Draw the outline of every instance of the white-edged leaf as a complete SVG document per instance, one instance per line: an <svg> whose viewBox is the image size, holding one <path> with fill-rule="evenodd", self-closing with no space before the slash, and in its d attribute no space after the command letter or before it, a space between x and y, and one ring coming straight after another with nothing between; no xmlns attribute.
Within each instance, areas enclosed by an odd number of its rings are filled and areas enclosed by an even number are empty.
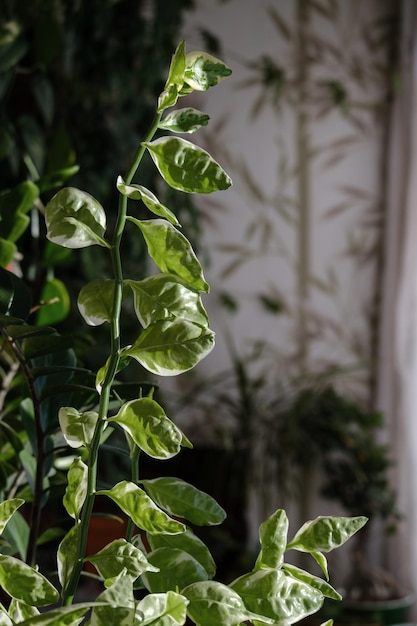
<svg viewBox="0 0 417 626"><path fill-rule="evenodd" d="M123 350L122 355L131 357L138 361L144 368L155 374L163 376L175 376L191 369L211 352L214 346L215 337L214 332L197 324L179 318L172 321L160 321L152 324L142 332L134 344Z"/></svg>
<svg viewBox="0 0 417 626"><path fill-rule="evenodd" d="M160 202L154 194L144 186L136 184L126 184L120 175L117 180L117 188L120 193L134 200L141 200L146 207L153 213L167 220L174 225L179 225L178 220L173 212Z"/></svg>
<svg viewBox="0 0 417 626"><path fill-rule="evenodd" d="M72 407L61 407L58 414L60 426L66 441L71 448L78 448L84 445L89 445L92 440L98 418L98 413L92 411L80 412L76 409Z"/></svg>
<svg viewBox="0 0 417 626"><path fill-rule="evenodd" d="M187 54L185 60L185 82L194 90L204 91L217 84L222 80L231 75L232 71L224 62L205 52L201 51L194 51Z"/></svg>
<svg viewBox="0 0 417 626"><path fill-rule="evenodd" d="M88 466L78 457L73 460L67 474L67 485L63 500L63 504L68 514L72 517L77 520L79 519L79 514L85 500L87 493L87 484Z"/></svg>
<svg viewBox="0 0 417 626"><path fill-rule="evenodd" d="M47 236L50 241L61 246L76 249L96 244L107 247L108 245L103 238L106 226L106 216L103 208L100 203L89 194L75 188L69 187L61 190L49 201L45 208L45 218L47 229Z"/></svg>
<svg viewBox="0 0 417 626"><path fill-rule="evenodd" d="M143 490L133 483L128 481L121 481L109 490L103 490L96 493L106 495L112 499L133 521L137 527L152 534L157 533L175 534L184 532L186 529L185 525L171 518L153 502L153 501Z"/></svg>
<svg viewBox="0 0 417 626"><path fill-rule="evenodd" d="M140 626L182 626L186 620L186 612L188 601L184 596L172 591L168 591L167 593L149 594L142 599L138 604L138 608L143 620L139 622Z"/></svg>
<svg viewBox="0 0 417 626"><path fill-rule="evenodd" d="M65 592L70 581L71 575L76 561L77 553L77 547L80 529L80 524L77 523L69 530L58 546L57 555L58 577L64 593Z"/></svg>
<svg viewBox="0 0 417 626"><path fill-rule="evenodd" d="M111 322L112 318L115 283L113 280L95 279L84 286L80 291L77 302L78 308L86 323L92 326L98 326L105 322Z"/></svg>
<svg viewBox="0 0 417 626"><path fill-rule="evenodd" d="M131 288L133 294L135 311L141 325L145 328L154 322L178 317L208 327L208 316L203 306L199 292L192 289L182 279L172 274L156 274L139 281L128 280L124 283Z"/></svg>
<svg viewBox="0 0 417 626"><path fill-rule="evenodd" d="M217 191L228 189L232 184L230 177L219 164L208 152L185 139L178 137L164 136L153 141L144 143L160 173L168 185L177 190L189 193L196 193L207 194Z"/></svg>
<svg viewBox="0 0 417 626"><path fill-rule="evenodd" d="M127 575L134 580L140 575L147 571L158 571L157 567L154 567L147 559L143 552L133 545L122 538L113 541L97 553L85 559L94 565L104 580L117 577L125 570Z"/></svg>
<svg viewBox="0 0 417 626"><path fill-rule="evenodd" d="M224 509L219 505L213 497L190 484L178 478L170 477L155 478L157 479L142 480L141 482L150 496L159 506L173 515L184 518L195 525L217 525L222 523L226 516Z"/></svg>
<svg viewBox="0 0 417 626"><path fill-rule="evenodd" d="M24 504L24 500L20 498L13 498L0 503L0 534L2 534L8 522L18 508Z"/></svg>
<svg viewBox="0 0 417 626"><path fill-rule="evenodd" d="M159 128L171 131L171 132L188 133L192 133L202 127L207 125L210 119L208 115L192 107L177 109L169 114L159 122Z"/></svg>
<svg viewBox="0 0 417 626"><path fill-rule="evenodd" d="M204 278L202 267L188 239L171 224L165 220L160 219L144 220L140 220L130 217L128 219L140 228L145 240L149 254L155 263L161 271L166 274L172 274L179 277L194 290L208 292L209 286Z"/></svg>
<svg viewBox="0 0 417 626"><path fill-rule="evenodd" d="M163 408L154 400L150 398L141 398L124 403L116 415L108 420L110 422L116 422L126 431L140 449L153 458L162 459L172 458L180 451L182 442L182 433L171 420L167 417Z"/></svg>
<svg viewBox="0 0 417 626"><path fill-rule="evenodd" d="M0 585L8 595L31 606L42 607L57 603L59 596L58 592L55 588L44 576L33 568L16 558L8 555L0 555Z"/></svg>

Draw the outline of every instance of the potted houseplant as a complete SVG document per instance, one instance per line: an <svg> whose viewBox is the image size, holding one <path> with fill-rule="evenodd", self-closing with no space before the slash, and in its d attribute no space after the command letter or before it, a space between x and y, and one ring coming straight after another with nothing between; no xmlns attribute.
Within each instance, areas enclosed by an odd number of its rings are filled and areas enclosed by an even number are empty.
<svg viewBox="0 0 417 626"><path fill-rule="evenodd" d="M177 218L149 189L132 181L146 152L150 155L165 182L177 190L190 193L208 193L229 188L231 180L221 167L206 151L172 133L190 133L207 123L207 115L191 108L175 108L179 99L192 91L209 89L231 73L223 62L203 52L186 53L184 41L174 52L164 89L158 98L155 116L124 177L119 176L116 185L119 196L118 213L113 232L107 234L107 215L101 204L88 193L69 187L61 189L44 208L48 240L57 245L75 249L96 245L111 258L113 276L98 276L81 288L77 303L82 317L89 326L108 325L108 358L95 373L79 365L70 336L59 334L54 328L37 323L26 281L6 268L0 272L0 316L2 375L1 401L2 501L0 505L0 529L3 539L0 557L1 623L10 626L62 626L69 624L183 625L187 618L202 626L220 623L224 625L292 623L319 610L325 597L341 598L328 582L326 553L344 543L366 523L366 517L320 517L305 523L290 541L286 512L279 508L260 527L260 551L253 569L227 585L214 581L215 565L209 551L194 530L200 526L221 524L226 513L211 496L180 479L165 476L148 479L139 473L141 454L160 460L170 459L192 443L168 416L147 385L138 383L135 394L119 380L119 373L136 361L153 376L177 375L194 367L213 347L214 339L200 295L209 289L199 262L187 238L180 232ZM128 519L124 536L110 542L96 554L86 554L89 527L97 497L108 499ZM123 234L128 226L141 236L159 272L139 281L123 275ZM67 519L56 549L57 572L49 572L39 564L39 547L56 536L42 522L47 502L60 494ZM99 484L99 461L116 432L124 434L122 454L128 459L128 475L108 485ZM284 555L289 548L311 554L324 573L325 580L284 562ZM86 560L95 567L98 589L93 598L78 600ZM138 339L126 345L123 334L123 306L132 306L138 321ZM22 226L29 201L18 194L10 219ZM150 211L148 219L138 219L133 215L138 201ZM35 179L30 188L32 194L38 193ZM15 231L11 226L9 236L14 244Z"/></svg>

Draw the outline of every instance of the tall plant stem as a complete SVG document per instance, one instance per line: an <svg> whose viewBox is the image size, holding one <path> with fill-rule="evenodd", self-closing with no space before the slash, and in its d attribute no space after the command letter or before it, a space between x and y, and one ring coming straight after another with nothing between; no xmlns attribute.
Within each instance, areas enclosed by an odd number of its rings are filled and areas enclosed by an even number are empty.
<svg viewBox="0 0 417 626"><path fill-rule="evenodd" d="M298 342L298 353L299 373L304 374L308 366L308 343L307 310L309 295L310 251L310 173L309 168L310 140L308 130L308 116L307 112L308 96L308 68L306 44L306 26L308 22L308 8L306 0L298 0L297 4L298 44L298 92L296 118L296 140L298 179L298 198L299 210L298 233L298 265L297 272L298 324L297 334Z"/></svg>
<svg viewBox="0 0 417 626"><path fill-rule="evenodd" d="M88 470L87 481L87 494L81 514L77 545L77 554L73 571L67 588L63 590L63 605L71 605L80 580L87 543L88 529L94 505L97 479L97 466L100 443L108 413L111 389L119 366L121 344L120 331L120 321L123 292L123 276L120 249L121 242L126 222L127 210L127 196L121 195L119 200L118 213L111 248L112 267L115 279L112 317L110 328L110 355L106 372L101 391L97 423L92 441L90 445L87 463ZM130 184L139 166L146 148L141 144L136 154L131 167L125 177L125 183ZM152 140L162 115L157 113L145 137L144 142Z"/></svg>

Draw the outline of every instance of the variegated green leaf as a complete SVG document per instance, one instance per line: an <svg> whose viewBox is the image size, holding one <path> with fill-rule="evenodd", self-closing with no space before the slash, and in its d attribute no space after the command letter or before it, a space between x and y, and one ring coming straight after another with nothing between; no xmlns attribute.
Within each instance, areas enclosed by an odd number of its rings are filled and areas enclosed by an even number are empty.
<svg viewBox="0 0 417 626"><path fill-rule="evenodd" d="M106 216L103 208L100 203L88 194L75 188L69 187L59 191L45 207L45 218L47 229L47 236L49 240L61 246L76 249L96 244L107 247L108 245L103 238L106 226Z"/></svg>
<svg viewBox="0 0 417 626"><path fill-rule="evenodd" d="M188 141L182 138L176 137L164 136L153 141L144 143L160 173L168 185L180 191L191 193L198 193L205 194L228 189L232 184L230 177L208 152Z"/></svg>
<svg viewBox="0 0 417 626"><path fill-rule="evenodd" d="M324 600L323 594L318 590L303 582L286 575L282 569L268 568L263 568L240 577L230 585L242 598L246 607L252 612L273 620L273 623L290 624L297 622L320 609Z"/></svg>
<svg viewBox="0 0 417 626"><path fill-rule="evenodd" d="M217 624L224 626L237 626L250 619L255 616L246 607L241 597L231 588L221 583L213 581L201 581L192 584L181 591L182 593L189 601L187 611L192 620L200 626L213 626ZM266 619L266 624L273 624L271 620Z"/></svg>
<svg viewBox="0 0 417 626"><path fill-rule="evenodd" d="M166 415L164 410L157 402L150 398L142 398L124 403L116 415L108 420L110 422L116 422L126 431L136 444L140 448L151 457L159 459L165 459L173 457L180 451L182 440L182 433L176 426Z"/></svg>
<svg viewBox="0 0 417 626"><path fill-rule="evenodd" d="M286 548L287 542L288 525L289 525L287 516L284 510L279 509L261 524L259 532L260 536L261 550L257 562L257 566L261 566L265 565L271 567L279 568L283 562L283 556Z"/></svg>
<svg viewBox="0 0 417 626"><path fill-rule="evenodd" d="M173 515L181 517L196 525L217 525L223 522L226 516L224 509L219 505L213 497L181 479L169 477L160 478L145 480L141 481L148 493L159 506Z"/></svg>
<svg viewBox="0 0 417 626"><path fill-rule="evenodd" d="M5 608L0 602L0 626L14 626L14 623L9 616L8 611L7 612Z"/></svg>
<svg viewBox="0 0 417 626"><path fill-rule="evenodd" d="M150 553L148 557L150 562L154 565L157 570L156 572L144 572L142 579L148 590L154 593L180 590L189 585L195 582L203 580L208 580L208 574L199 561L198 561L188 553L176 548L161 547Z"/></svg>
<svg viewBox="0 0 417 626"><path fill-rule="evenodd" d="M178 317L198 324L202 326L208 326L208 317L198 292L192 289L177 276L170 274L157 274L139 281L129 280L125 282L133 291L135 312L144 329L154 322Z"/></svg>
<svg viewBox="0 0 417 626"><path fill-rule="evenodd" d="M148 535L147 540L152 550L159 548L168 548L179 549L192 555L203 567L207 573L210 579L214 577L216 570L216 564L208 548L191 530L187 529L184 533L176 535Z"/></svg>
<svg viewBox="0 0 417 626"><path fill-rule="evenodd" d="M86 626L109 626L113 625L122 626L138 626L142 623L137 618L137 614L133 592L133 583L130 576L122 574L116 577L115 581L98 596L96 600L97 606L93 607L91 617ZM101 602L105 604L100 606Z"/></svg>
<svg viewBox="0 0 417 626"><path fill-rule="evenodd" d="M342 596L327 582L318 577L311 574L293 565L285 563L283 566L283 570L292 577L303 582L304 582L318 590L326 597L336 600L341 600Z"/></svg>
<svg viewBox="0 0 417 626"><path fill-rule="evenodd" d="M138 604L138 609L143 621L138 622L142 626L182 626L186 620L186 612L188 601L184 596L169 590L167 593L149 594L142 599Z"/></svg>
<svg viewBox="0 0 417 626"><path fill-rule="evenodd" d="M73 448L78 448L84 445L89 445L92 440L98 418L98 413L91 411L81 413L76 409L72 407L62 407L59 411L59 423L66 441Z"/></svg>
<svg viewBox="0 0 417 626"><path fill-rule="evenodd" d="M77 557L77 546L80 530L80 526L78 523L70 529L61 542L58 548L57 553L58 577L64 593L65 592L70 581L71 576Z"/></svg>
<svg viewBox="0 0 417 626"><path fill-rule="evenodd" d="M178 109L168 114L159 124L159 128L172 131L172 132L187 133L192 133L202 127L207 125L210 119L208 115L198 110L191 107Z"/></svg>
<svg viewBox="0 0 417 626"><path fill-rule="evenodd" d="M315 519L307 522L303 525L292 540L287 546L287 549L295 549L304 552L328 552L344 544L348 539L365 525L367 521L367 517L352 517L320 516Z"/></svg>
<svg viewBox="0 0 417 626"><path fill-rule="evenodd" d="M79 294L77 304L80 312L87 324L94 326L98 326L105 322L111 322L112 318L114 293L114 280L96 279L83 286Z"/></svg>
<svg viewBox="0 0 417 626"><path fill-rule="evenodd" d="M41 607L51 605L58 601L59 596L58 592L52 584L41 574L33 568L13 556L0 555L0 585L6 592L10 596L31 606Z"/></svg>
<svg viewBox="0 0 417 626"><path fill-rule="evenodd" d="M20 623L32 617L36 616L40 614L39 610L35 607L15 599L12 599L10 604L8 613L15 623ZM0 622L1 625L1 619Z"/></svg>
<svg viewBox="0 0 417 626"><path fill-rule="evenodd" d="M123 350L122 355L131 357L138 361L144 368L155 374L163 376L175 376L191 369L211 352L214 346L215 337L213 332L209 329L183 319L176 319L172 321L162 321L154 323L145 329L133 345Z"/></svg>
<svg viewBox="0 0 417 626"><path fill-rule="evenodd" d="M194 90L204 91L217 84L222 80L231 75L232 71L224 62L205 52L201 51L194 51L185 55L185 81Z"/></svg>
<svg viewBox="0 0 417 626"><path fill-rule="evenodd" d="M73 460L67 475L67 485L63 500L63 505L70 516L78 520L80 511L87 495L87 484L88 466L78 457Z"/></svg>
<svg viewBox="0 0 417 626"><path fill-rule="evenodd" d="M179 223L174 213L160 202L156 196L149 190L141 185L133 184L127 185L119 175L117 182L117 188L120 193L134 200L141 200L146 207L153 213L167 220L174 225L178 225Z"/></svg>
<svg viewBox="0 0 417 626"><path fill-rule="evenodd" d="M151 571L156 572L157 568L152 565L147 559L142 551L124 539L120 538L113 541L97 553L85 559L93 564L99 573L105 580L115 578L125 570L127 574L134 580L145 571Z"/></svg>
<svg viewBox="0 0 417 626"><path fill-rule="evenodd" d="M133 520L137 527L150 533L150 534L159 533L175 534L184 532L186 529L185 525L171 518L155 504L152 500L143 490L133 483L128 481L121 481L109 490L103 490L96 493L106 495L112 499L120 508L124 512Z"/></svg>
<svg viewBox="0 0 417 626"><path fill-rule="evenodd" d="M181 279L193 289L198 291L209 292L209 287L204 278L202 267L195 254L190 243L185 236L176 229L173 225L162 219L140 220L130 217L128 219L137 225L142 232L148 249L149 254L155 263L164 274L173 274Z"/></svg>
<svg viewBox="0 0 417 626"><path fill-rule="evenodd" d="M172 106L176 103L184 82L185 62L185 43L183 40L178 46L172 58L168 76L164 89L158 100L158 108L157 110L160 114L165 109Z"/></svg>
<svg viewBox="0 0 417 626"><path fill-rule="evenodd" d="M0 534L3 533L5 527L8 522L16 510L23 504L24 504L24 500L20 498L13 498L0 503Z"/></svg>

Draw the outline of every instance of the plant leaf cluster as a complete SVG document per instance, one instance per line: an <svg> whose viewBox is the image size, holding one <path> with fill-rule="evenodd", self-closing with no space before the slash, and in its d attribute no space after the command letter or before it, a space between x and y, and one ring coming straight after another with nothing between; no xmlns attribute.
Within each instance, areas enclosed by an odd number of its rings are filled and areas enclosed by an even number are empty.
<svg viewBox="0 0 417 626"><path fill-rule="evenodd" d="M320 609L325 597L340 597L328 582L326 553L338 547L363 526L367 518L318 518L305 524L290 542L287 537L288 519L281 509L264 522L260 530L260 554L252 571L227 585L214 580L216 565L207 547L198 537L194 527L220 525L226 512L209 494L176 477L142 478L139 474L141 453L162 461L175 455L192 444L153 396L151 389L139 384L134 398L117 379L120 371L136 360L151 374L174 376L191 369L213 349L214 337L200 295L210 290L199 261L187 238L180 232L177 218L148 188L131 183L146 151L150 154L163 180L174 189L187 193L210 193L228 188L232 181L211 155L187 140L169 135L155 140L154 135L167 127L189 133L206 123L207 116L179 108L164 114L193 90L208 90L231 73L223 62L203 52L187 53L182 42L173 55L167 80L157 103L155 116L127 172L115 183L119 193L118 216L112 235L108 235L107 212L96 198L71 186L58 191L45 208L46 235L53 244L73 249L97 246L112 259L113 278L97 278L83 287L77 302L82 317L89 326L107 325L109 339L108 358L95 374L79 368L70 338L33 322L31 300L22 279L6 270L0 272L0 290L4 407L1 420L4 500L0 506L0 530L4 539L0 555L0 586L10 601L0 608L2 624L43 625L83 624L100 626L112 623L130 625L184 625L187 618L202 626L220 623L225 625L294 623ZM56 549L57 582L52 580L37 567L37 548L46 538L39 534L42 510L59 476L64 493L62 499L69 521ZM96 497L106 498L128 519L126 534L92 555L86 552L89 528ZM115 429L124 434L131 475L102 488L98 482L98 459ZM143 280L123 279L122 238L129 227L142 239L159 272ZM94 600L77 604L75 598L87 561L95 567L101 590ZM306 552L320 565L326 581L284 563L284 553L290 549ZM124 310L130 300L138 322L137 338L126 346L121 330ZM8 373L18 371L22 383L9 398ZM145 206L152 216L138 219L134 214L138 202ZM9 540L23 522L24 531L14 546ZM20 510L29 507L30 524Z"/></svg>

